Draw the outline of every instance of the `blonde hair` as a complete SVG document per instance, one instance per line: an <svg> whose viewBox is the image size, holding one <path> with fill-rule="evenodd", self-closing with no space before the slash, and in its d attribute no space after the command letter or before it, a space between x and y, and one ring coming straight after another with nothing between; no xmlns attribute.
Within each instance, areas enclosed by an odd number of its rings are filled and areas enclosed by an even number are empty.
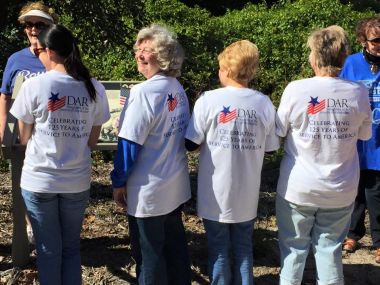
<svg viewBox="0 0 380 285"><path fill-rule="evenodd" d="M350 52L350 47L347 35L343 28L337 25L333 25L326 28L314 31L308 38L307 44L311 51L309 57L310 63L320 69L324 69L329 75L337 75L340 71L343 65L346 58Z"/></svg>
<svg viewBox="0 0 380 285"><path fill-rule="evenodd" d="M219 65L222 70L228 71L228 77L236 81L241 82L248 82L252 80L257 71L259 62L259 52L257 46L251 42L247 40L241 40L233 43L226 47L218 56Z"/></svg>
<svg viewBox="0 0 380 285"><path fill-rule="evenodd" d="M165 27L156 24L152 24L151 26L141 29L138 34L136 42L134 46L136 48L142 41L147 40L152 40L154 46L154 52L156 55L157 61L161 71L168 76L177 77L181 76L181 70L182 64L184 60L184 52L182 47L178 41L176 34Z"/></svg>
<svg viewBox="0 0 380 285"><path fill-rule="evenodd" d="M20 17L32 10L39 10L51 16L55 24L58 23L59 18L57 14L55 13L53 8L50 8L47 6L41 1L36 1L38 2L29 2L21 8L19 15L19 22L22 24L26 23L25 22L24 18Z"/></svg>

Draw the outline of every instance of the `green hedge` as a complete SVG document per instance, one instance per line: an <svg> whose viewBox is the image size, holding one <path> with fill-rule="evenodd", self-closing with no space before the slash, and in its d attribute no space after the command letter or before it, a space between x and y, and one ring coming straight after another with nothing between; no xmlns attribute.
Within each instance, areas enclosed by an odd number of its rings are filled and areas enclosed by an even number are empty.
<svg viewBox="0 0 380 285"><path fill-rule="evenodd" d="M186 58L181 79L192 102L201 91L219 86L218 85L216 56L225 46L239 39L248 39L257 44L260 50L261 66L258 76L252 84L256 88L271 96L276 105L286 84L292 80L313 75L307 63L308 52L305 45L307 37L312 30L334 24L340 25L348 31L355 50L359 49L352 34L355 25L358 19L374 14L374 11L358 12L352 6L336 0L326 0L270 1L278 3L270 6L264 4L250 4L241 10L232 10L221 16L214 16L206 10L196 6L191 8L177 0L96 0L92 1L58 0L51 0L44 3L53 7L61 17L61 22L70 28L78 37L84 59L96 78L103 80L121 80L142 79L136 70L132 48L137 33L139 29L153 22L163 23L173 28L177 34L186 51ZM27 44L17 23L17 14L20 8L26 1L15 0L6 7L8 11L6 22L2 22L0 62L0 77L6 60L11 53Z"/></svg>

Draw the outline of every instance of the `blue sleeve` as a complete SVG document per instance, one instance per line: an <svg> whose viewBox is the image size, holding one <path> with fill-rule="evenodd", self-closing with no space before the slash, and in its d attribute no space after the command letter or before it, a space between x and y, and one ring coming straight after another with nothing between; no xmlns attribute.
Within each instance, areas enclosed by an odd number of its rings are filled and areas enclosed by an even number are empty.
<svg viewBox="0 0 380 285"><path fill-rule="evenodd" d="M12 94L12 83L14 75L12 72L12 66L13 64L11 59L8 59L6 66L4 70L1 88L0 91L2 93L9 96Z"/></svg>
<svg viewBox="0 0 380 285"><path fill-rule="evenodd" d="M111 172L112 187L116 188L125 186L129 175L135 162L136 162L137 158L142 146L134 142L118 137L118 145L117 150L114 157L114 168Z"/></svg>

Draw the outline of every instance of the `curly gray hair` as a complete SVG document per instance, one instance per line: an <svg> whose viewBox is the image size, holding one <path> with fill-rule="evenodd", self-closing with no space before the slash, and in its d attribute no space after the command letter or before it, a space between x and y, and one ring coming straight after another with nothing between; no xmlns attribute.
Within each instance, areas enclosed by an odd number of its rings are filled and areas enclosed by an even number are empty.
<svg viewBox="0 0 380 285"><path fill-rule="evenodd" d="M182 47L177 39L177 35L173 32L162 26L155 24L153 24L148 27L142 28L138 33L136 42L134 45L135 49L143 40L152 40L155 46L154 53L156 54L158 63L160 68L163 73L169 76L175 77L179 77L181 74L181 70L182 64L184 60L184 52Z"/></svg>

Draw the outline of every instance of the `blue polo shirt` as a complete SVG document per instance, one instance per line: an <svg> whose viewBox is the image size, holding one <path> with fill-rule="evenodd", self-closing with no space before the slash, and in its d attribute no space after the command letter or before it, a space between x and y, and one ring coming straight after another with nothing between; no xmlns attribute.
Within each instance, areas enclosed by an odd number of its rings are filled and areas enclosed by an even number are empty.
<svg viewBox="0 0 380 285"><path fill-rule="evenodd" d="M14 86L15 80L18 75L22 75L25 79L36 76L40 74L45 72L45 68L41 62L31 51L29 47L21 50L13 54L9 57L4 71L3 76L0 92L10 96L12 93Z"/></svg>
<svg viewBox="0 0 380 285"><path fill-rule="evenodd" d="M348 57L346 60L340 76L342 78L362 82L368 89L373 118L372 119L372 136L370 140L366 141L358 141L358 150L361 170L362 169L380 170L380 70L375 74L372 73L370 69L370 64L367 63L362 52L359 52Z"/></svg>

